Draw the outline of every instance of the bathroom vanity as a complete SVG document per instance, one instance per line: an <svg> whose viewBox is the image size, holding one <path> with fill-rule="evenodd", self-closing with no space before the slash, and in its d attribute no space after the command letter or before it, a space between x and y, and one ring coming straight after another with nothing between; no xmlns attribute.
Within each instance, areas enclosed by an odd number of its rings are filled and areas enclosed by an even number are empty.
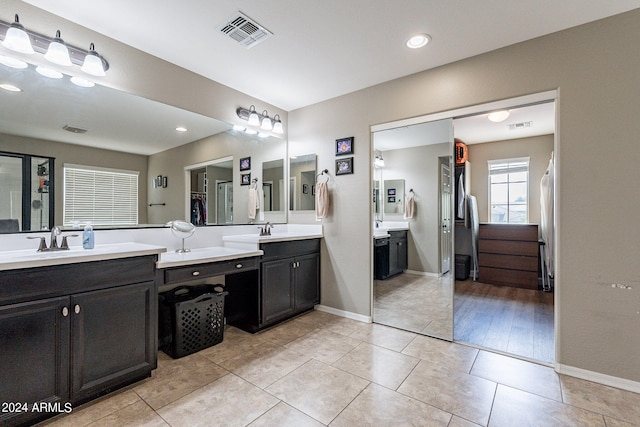
<svg viewBox="0 0 640 427"><path fill-rule="evenodd" d="M70 409L66 404L76 405L149 376L156 366L157 354L156 336L157 290L155 279L156 256L165 249L143 244L110 245L106 253L84 251L45 254L33 252L31 257L16 251L16 262L0 264L0 380L0 401L14 406L0 413L0 425L26 425ZM33 410L34 402L46 402L47 410Z"/></svg>

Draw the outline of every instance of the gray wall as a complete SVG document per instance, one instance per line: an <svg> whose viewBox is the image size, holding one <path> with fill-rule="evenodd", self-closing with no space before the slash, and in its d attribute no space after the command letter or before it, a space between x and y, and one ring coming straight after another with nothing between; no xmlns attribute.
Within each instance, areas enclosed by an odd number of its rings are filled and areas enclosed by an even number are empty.
<svg viewBox="0 0 640 427"><path fill-rule="evenodd" d="M322 305L370 316L372 270L370 193L372 178L371 125L554 89L559 89L557 167L558 205L557 324L559 343L557 363L640 382L638 315L640 284L640 266L637 261L640 229L631 218L640 208L637 185L640 180L640 157L638 107L640 92L637 76L640 64L637 48L640 44L640 9L628 13L491 52L432 70L416 74L290 112L289 138L291 149L318 153L318 170L334 168L333 140L346 136L355 136L355 174L335 178L331 186L333 210L331 217L325 221L322 272ZM627 283L633 290L613 289L610 283ZM309 217L289 217L295 221L310 221Z"/></svg>
<svg viewBox="0 0 640 427"><path fill-rule="evenodd" d="M553 134L544 136L469 145L469 160L471 164L470 178L471 182L471 193L477 197L479 222L488 222L489 213L488 198L488 172L487 161L491 160L524 157L530 157L529 172L529 223L539 224L540 218L540 181L548 166L550 157L553 150L554 138Z"/></svg>

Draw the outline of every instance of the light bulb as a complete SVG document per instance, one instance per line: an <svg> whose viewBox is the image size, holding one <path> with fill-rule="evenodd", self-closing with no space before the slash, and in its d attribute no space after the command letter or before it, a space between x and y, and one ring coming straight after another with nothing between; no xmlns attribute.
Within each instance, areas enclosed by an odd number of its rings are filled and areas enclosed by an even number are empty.
<svg viewBox="0 0 640 427"><path fill-rule="evenodd" d="M505 110L501 110L499 111L495 111L489 114L488 117L489 120L496 123L501 122L507 119L510 115L509 111Z"/></svg>
<svg viewBox="0 0 640 427"><path fill-rule="evenodd" d="M44 56L47 60L53 63L64 66L72 66L68 50L64 42L60 37L60 31L58 30L54 39L49 45L48 49Z"/></svg>
<svg viewBox="0 0 640 427"><path fill-rule="evenodd" d="M103 64L102 60L94 48L94 44L92 42L88 53L85 57L81 70L88 74L99 77L105 76L104 64Z"/></svg>
<svg viewBox="0 0 640 427"><path fill-rule="evenodd" d="M266 110L264 110L262 114L263 117L261 121L261 129L266 130L272 130L273 126L272 122Z"/></svg>
<svg viewBox="0 0 640 427"><path fill-rule="evenodd" d="M250 108L250 112L248 120L248 124L252 126L256 126L260 125L260 121L259 116L255 110L255 106L251 105Z"/></svg>

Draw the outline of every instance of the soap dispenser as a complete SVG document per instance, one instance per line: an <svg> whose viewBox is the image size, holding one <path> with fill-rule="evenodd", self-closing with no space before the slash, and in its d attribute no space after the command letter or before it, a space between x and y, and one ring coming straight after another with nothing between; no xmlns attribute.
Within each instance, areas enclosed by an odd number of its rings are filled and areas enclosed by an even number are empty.
<svg viewBox="0 0 640 427"><path fill-rule="evenodd" d="M83 241L82 239L84 249L93 249L94 247L94 232L92 228L91 224L87 224L84 228L83 235Z"/></svg>

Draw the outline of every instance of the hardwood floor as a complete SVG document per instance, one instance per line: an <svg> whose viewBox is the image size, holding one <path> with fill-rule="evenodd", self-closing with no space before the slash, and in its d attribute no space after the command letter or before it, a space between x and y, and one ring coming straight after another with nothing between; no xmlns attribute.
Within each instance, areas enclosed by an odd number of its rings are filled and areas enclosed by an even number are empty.
<svg viewBox="0 0 640 427"><path fill-rule="evenodd" d="M499 286L469 281L456 281L454 300L454 340L549 363L555 362L553 293Z"/></svg>

